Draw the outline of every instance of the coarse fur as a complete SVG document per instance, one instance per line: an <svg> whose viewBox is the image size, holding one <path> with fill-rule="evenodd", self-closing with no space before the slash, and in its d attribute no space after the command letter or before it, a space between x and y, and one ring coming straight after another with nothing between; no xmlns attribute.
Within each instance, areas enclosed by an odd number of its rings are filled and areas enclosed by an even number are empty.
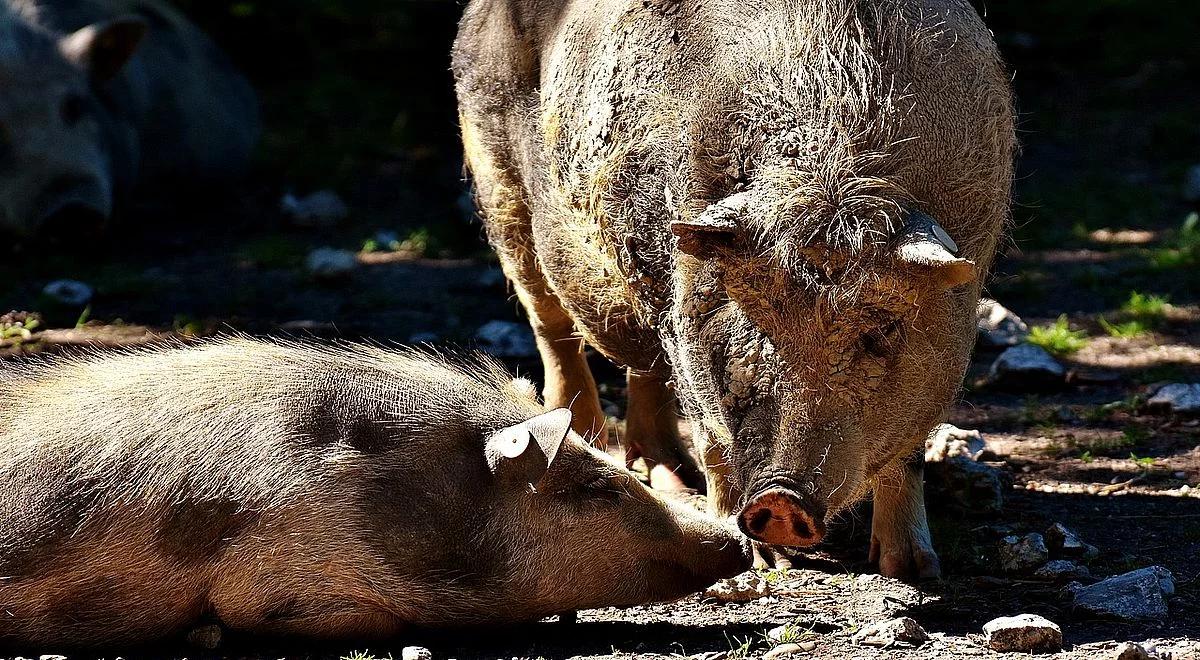
<svg viewBox="0 0 1200 660"><path fill-rule="evenodd" d="M111 214L114 204L137 188L142 195L231 180L246 168L260 132L258 104L250 85L212 41L169 4L158 0L0 0L0 230L24 235L51 223L57 212L74 205L103 218Z"/></svg>
<svg viewBox="0 0 1200 660"><path fill-rule="evenodd" d="M454 55L464 139L488 232L541 337L540 318L554 317L556 332L543 346L569 339L568 326L610 358L674 385L708 464L710 501L719 513L734 513L771 487L795 492L811 518L827 518L876 490L875 549L885 574L934 574L937 569L924 518L919 472L903 467L956 395L972 344L975 302L1008 218L1014 137L1010 84L995 45L975 11L964 0L650 0L473 0L462 21ZM917 218L931 218L958 248L920 238L938 259L914 259L901 248L915 239ZM586 373L552 389L571 398L593 387ZM636 446L662 442L630 429L627 439ZM563 356L547 361L548 380Z"/></svg>
<svg viewBox="0 0 1200 660"><path fill-rule="evenodd" d="M93 645L142 641L179 633L207 618L239 631L319 637L385 637L408 625L465 625L528 620L581 607L627 604L677 596L744 569L747 560L734 531L659 499L608 458L585 444L539 405L525 380L512 380L494 360L358 345L327 346L232 337L195 345L0 363L0 642ZM492 450L494 439L513 428L549 443L507 459ZM623 547L632 561L606 557L612 545Z"/></svg>

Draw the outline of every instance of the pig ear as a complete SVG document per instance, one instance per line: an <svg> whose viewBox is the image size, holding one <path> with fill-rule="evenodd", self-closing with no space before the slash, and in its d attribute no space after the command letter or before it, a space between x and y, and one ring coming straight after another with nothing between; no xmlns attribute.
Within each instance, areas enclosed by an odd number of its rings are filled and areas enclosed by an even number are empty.
<svg viewBox="0 0 1200 660"><path fill-rule="evenodd" d="M144 19L129 16L87 26L61 39L58 47L65 58L87 71L94 81L105 82L116 76L134 54L146 33L148 26Z"/></svg>
<svg viewBox="0 0 1200 660"><path fill-rule="evenodd" d="M910 211L907 224L897 237L895 251L897 260L916 272L933 280L939 288L951 288L974 280L977 274L974 262L957 257L958 247L946 231L931 217L919 211Z"/></svg>
<svg viewBox="0 0 1200 660"><path fill-rule="evenodd" d="M723 250L735 248L741 240L743 235L742 218L748 205L748 194L742 191L708 206L698 217L690 219L678 219L671 222L671 230L677 238L678 247L681 252L700 258L708 258L714 256Z"/></svg>
<svg viewBox="0 0 1200 660"><path fill-rule="evenodd" d="M489 464L499 480L513 486L521 486L540 483L556 457L561 446L570 430L572 415L568 409L562 408L543 414L516 425L503 429L492 436L487 443L487 452Z"/></svg>

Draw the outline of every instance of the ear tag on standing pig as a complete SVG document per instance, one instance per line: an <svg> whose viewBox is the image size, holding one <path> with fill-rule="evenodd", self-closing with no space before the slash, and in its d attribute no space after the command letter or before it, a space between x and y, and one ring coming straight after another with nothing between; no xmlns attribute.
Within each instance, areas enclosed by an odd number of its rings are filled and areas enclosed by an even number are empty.
<svg viewBox="0 0 1200 660"><path fill-rule="evenodd" d="M930 215L911 209L906 227L896 236L895 254L899 261L926 275L941 286L947 288L963 284L976 278L975 264L971 261L957 257L958 246L945 230Z"/></svg>

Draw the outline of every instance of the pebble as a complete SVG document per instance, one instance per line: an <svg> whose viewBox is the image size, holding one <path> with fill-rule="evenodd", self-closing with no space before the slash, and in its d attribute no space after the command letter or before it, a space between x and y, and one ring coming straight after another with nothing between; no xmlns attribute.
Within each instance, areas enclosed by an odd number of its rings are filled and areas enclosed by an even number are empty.
<svg viewBox="0 0 1200 660"><path fill-rule="evenodd" d="M50 282L43 288L42 293L57 303L69 306L82 306L91 301L94 295L94 290L90 285L76 280L61 279Z"/></svg>
<svg viewBox="0 0 1200 660"><path fill-rule="evenodd" d="M816 643L811 641L782 644L772 649L762 656L763 660L769 660L777 658L785 658L794 655L811 652L816 647Z"/></svg>
<svg viewBox="0 0 1200 660"><path fill-rule="evenodd" d="M993 363L989 372L989 382L998 387L1021 391L1040 390L1059 387L1065 382L1067 369L1042 348L1033 344L1023 343L1007 349Z"/></svg>
<svg viewBox="0 0 1200 660"><path fill-rule="evenodd" d="M1033 652L1037 651L1054 652L1061 649L1063 638L1061 628L1050 620L1036 614L1022 614L1014 617L1002 617L991 620L983 626L986 642L991 649L1000 652Z"/></svg>
<svg viewBox="0 0 1200 660"><path fill-rule="evenodd" d="M330 280L346 277L358 267L358 261L354 252L327 247L314 249L307 257L305 263L306 268L310 274L317 278Z"/></svg>
<svg viewBox="0 0 1200 660"><path fill-rule="evenodd" d="M950 424L939 424L927 439L925 446L925 459L927 463L938 462L943 462L952 457L959 456L972 460L977 460L987 449L986 441L978 430L964 430Z"/></svg>
<svg viewBox="0 0 1200 660"><path fill-rule="evenodd" d="M1118 646L1111 656L1112 660L1155 660L1156 656L1151 654L1146 648L1139 644L1131 642L1124 642Z"/></svg>
<svg viewBox="0 0 1200 660"><path fill-rule="evenodd" d="M490 354L499 357L522 358L535 356L537 352L537 346L532 332L527 325L509 321L493 320L485 324L476 331L475 337L481 349Z"/></svg>
<svg viewBox="0 0 1200 660"><path fill-rule="evenodd" d="M1147 408L1165 410L1176 414L1187 415L1200 415L1200 383L1173 383L1161 387L1146 403Z"/></svg>
<svg viewBox="0 0 1200 660"><path fill-rule="evenodd" d="M1038 578L1060 582L1064 582L1072 580L1087 580L1091 578L1091 573L1087 567L1070 560L1056 559L1047 562L1035 571L1034 576Z"/></svg>
<svg viewBox="0 0 1200 660"><path fill-rule="evenodd" d="M303 197L298 197L289 192L280 199L280 210L292 219L293 223L298 226L314 228L327 228L332 227L349 216L349 209L345 202L334 192L330 190L322 190Z"/></svg>
<svg viewBox="0 0 1200 660"><path fill-rule="evenodd" d="M977 309L977 325L978 339L982 345L996 348L1014 346L1025 340L1029 333L1029 328L1018 316L994 300L986 298L980 298Z"/></svg>
<svg viewBox="0 0 1200 660"><path fill-rule="evenodd" d="M930 637L920 624L910 617L898 618L872 624L861 629L853 635L853 640L856 644L864 646L889 647L898 642L904 642L917 646L929 641Z"/></svg>
<svg viewBox="0 0 1200 660"><path fill-rule="evenodd" d="M742 603L751 601L771 595L771 584L756 572L750 571L734 577L722 580L710 587L704 592L704 596L722 603Z"/></svg>
<svg viewBox="0 0 1200 660"><path fill-rule="evenodd" d="M67 656L50 654L46 654L38 656L38 660L67 660Z"/></svg>
<svg viewBox="0 0 1200 660"><path fill-rule="evenodd" d="M1052 557L1057 558L1092 560L1099 555L1099 549L1083 541L1073 532L1061 524L1056 522L1044 531L1044 539Z"/></svg>
<svg viewBox="0 0 1200 660"><path fill-rule="evenodd" d="M1050 556L1042 534L1030 533L1023 536L1007 536L1002 539L999 554L1001 569L1009 573L1029 573L1046 563Z"/></svg>
<svg viewBox="0 0 1200 660"><path fill-rule="evenodd" d="M433 656L432 652L428 648L417 646L409 646L403 648L401 652L401 660L432 660Z"/></svg>
<svg viewBox="0 0 1200 660"><path fill-rule="evenodd" d="M1195 202L1200 201L1200 163L1190 167L1186 173L1182 189L1182 193L1185 200L1191 202Z"/></svg>
<svg viewBox="0 0 1200 660"><path fill-rule="evenodd" d="M222 641L223 633L221 627L215 624L211 624L198 627L191 630L186 636L186 641L191 645L198 648L208 650L214 650L220 647Z"/></svg>
<svg viewBox="0 0 1200 660"><path fill-rule="evenodd" d="M1076 607L1098 615L1129 621L1161 620L1168 615L1167 599L1174 594L1174 578L1169 570L1160 566L1151 566L1106 579L1088 586L1076 582L1069 586Z"/></svg>

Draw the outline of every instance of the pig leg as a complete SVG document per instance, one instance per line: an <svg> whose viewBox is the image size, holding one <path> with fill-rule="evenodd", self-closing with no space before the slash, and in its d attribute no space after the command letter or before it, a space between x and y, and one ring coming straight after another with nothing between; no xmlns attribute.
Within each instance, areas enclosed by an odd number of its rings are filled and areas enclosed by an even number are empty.
<svg viewBox="0 0 1200 660"><path fill-rule="evenodd" d="M608 440L604 414L600 406L598 390L584 355L584 341L575 331L575 325L554 294L544 290L540 296L532 296L519 284L515 284L518 294L528 314L545 371L544 399L548 408L569 407L573 413L572 428L583 437L602 449L607 447Z"/></svg>
<svg viewBox="0 0 1200 660"><path fill-rule="evenodd" d="M630 464L639 457L646 460L653 488L665 490L689 490L702 491L705 486L705 478L692 455L685 446L679 434L675 395L662 377L640 374L628 369L628 407L626 419L626 461Z"/></svg>
<svg viewBox="0 0 1200 660"><path fill-rule="evenodd" d="M886 576L910 580L939 577L940 573L939 560L933 548L926 513L923 490L924 460L923 452L918 451L914 456L904 462L895 470L887 470L875 483L871 542L869 560L878 563L881 574Z"/></svg>
<svg viewBox="0 0 1200 660"><path fill-rule="evenodd" d="M575 324L542 273L534 247L531 214L523 193L523 185L515 173L519 171L503 143L479 128L471 112L465 112L461 117L464 145L467 161L474 176L478 203L488 220L486 224L489 241L497 252L505 275L511 282L530 320L545 371L544 399L548 408L569 407L573 414L572 428L601 447L607 447L607 431L596 385L583 353L584 342L576 332Z"/></svg>

